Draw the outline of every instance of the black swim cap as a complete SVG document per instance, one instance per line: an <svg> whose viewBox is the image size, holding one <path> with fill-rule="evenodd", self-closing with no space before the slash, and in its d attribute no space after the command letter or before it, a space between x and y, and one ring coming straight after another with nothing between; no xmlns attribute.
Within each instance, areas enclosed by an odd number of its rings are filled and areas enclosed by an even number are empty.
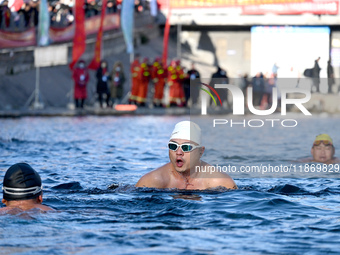
<svg viewBox="0 0 340 255"><path fill-rule="evenodd" d="M32 199L38 197L42 192L42 184L41 179L39 175L29 164L23 163L18 163L11 166L7 171L4 178L3 183L3 198L9 201L14 200L21 200Z"/></svg>

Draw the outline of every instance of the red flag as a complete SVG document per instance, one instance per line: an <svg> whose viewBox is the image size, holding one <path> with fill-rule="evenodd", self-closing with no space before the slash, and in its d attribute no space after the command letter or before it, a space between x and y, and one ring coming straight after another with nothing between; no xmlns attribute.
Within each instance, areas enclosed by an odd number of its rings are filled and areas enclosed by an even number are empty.
<svg viewBox="0 0 340 255"><path fill-rule="evenodd" d="M69 66L71 70L79 59L81 57L85 50L86 45L85 42L86 38L85 29L85 19L84 4L84 0L76 0L75 7L75 29L73 41L72 61L70 65Z"/></svg>
<svg viewBox="0 0 340 255"><path fill-rule="evenodd" d="M9 7L12 12L18 12L21 8L24 3L24 1L22 0L15 0L13 1L9 1L9 5L10 4L12 5L10 6Z"/></svg>
<svg viewBox="0 0 340 255"><path fill-rule="evenodd" d="M167 61L168 47L168 43L170 27L170 22L171 10L170 5L168 0L168 13L167 17L164 31L163 46L163 54L162 58L163 62L163 67L166 68L167 66Z"/></svg>
<svg viewBox="0 0 340 255"><path fill-rule="evenodd" d="M101 59L101 50L102 40L103 30L103 26L105 15L107 4L107 0L103 0L102 3L102 7L101 16L100 25L95 46L95 50L94 57L88 67L90 69L95 70L99 68Z"/></svg>

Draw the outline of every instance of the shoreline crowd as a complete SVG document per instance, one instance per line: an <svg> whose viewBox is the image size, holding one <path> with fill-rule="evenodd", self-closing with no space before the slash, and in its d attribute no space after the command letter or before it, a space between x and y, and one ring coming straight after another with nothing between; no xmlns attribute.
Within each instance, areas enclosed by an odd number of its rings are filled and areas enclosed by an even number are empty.
<svg viewBox="0 0 340 255"><path fill-rule="evenodd" d="M160 56L151 61L149 57L142 57L138 54L135 54L134 59L130 66L130 70L124 70L122 62L118 60L114 64L112 70L108 65L108 61L102 60L99 67L96 72L96 98L101 108L111 108L115 105L128 103L137 105L139 107L155 107L159 108L172 107L196 107L200 102L201 98L202 82L206 82L197 69L193 61L189 69L183 66L180 59L175 59L171 60L169 65L163 64L163 60ZM247 88L251 87L253 92L252 97L253 106L263 110L271 108L273 100L273 88L291 87L299 89L302 78L278 78L278 66L274 64L272 72L264 74L260 71L253 77L249 77L247 73L236 78L229 78L227 71L219 66L216 67L216 72L212 73L210 80L207 83L214 87L215 84L232 84L240 88L245 96L248 94ZM86 86L89 79L89 72L84 61L80 60L73 71L74 87L74 95L75 103L77 108L83 108L87 97ZM311 77L308 74L302 79L309 80L311 93L320 92L320 67L316 66L317 71L312 71ZM216 89L220 98L222 103L221 107L231 110L232 104L229 91L225 89ZM335 83L334 72L329 60L328 67L328 93L331 94ZM127 82L131 77L131 87ZM278 92L278 100L280 101L281 94ZM213 102L211 99L209 105L213 106Z"/></svg>
<svg viewBox="0 0 340 255"><path fill-rule="evenodd" d="M0 0L0 30L15 32L20 31L24 31L30 28L38 26L39 20L39 10L40 0L18 0L14 1L4 0ZM57 28L64 28L72 25L75 19L73 9L74 1L70 0L53 0L47 2L50 20L50 26ZM102 6L102 0L85 0L84 3L85 18L90 18L101 14ZM122 0L108 0L107 3L106 14L116 13L120 13L122 5ZM147 2L143 0L137 0L135 3L135 12L138 13L149 9Z"/></svg>

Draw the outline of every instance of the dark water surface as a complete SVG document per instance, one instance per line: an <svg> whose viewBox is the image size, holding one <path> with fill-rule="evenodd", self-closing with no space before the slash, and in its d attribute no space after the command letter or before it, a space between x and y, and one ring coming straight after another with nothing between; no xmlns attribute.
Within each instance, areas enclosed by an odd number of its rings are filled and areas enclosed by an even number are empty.
<svg viewBox="0 0 340 255"><path fill-rule="evenodd" d="M0 215L0 254L176 254L339 254L340 248L340 181L335 174L321 178L304 173L297 178L290 176L264 178L259 175L232 175L240 190L222 190L185 192L173 190L137 189L133 186L142 175L168 161L167 141L175 124L190 117L105 117L0 119L0 182L9 166L18 162L27 162L41 174L44 188L44 203L54 208L57 212L41 214L33 211L19 215ZM299 118L297 128L235 128L219 127L210 132L212 117L208 117L201 123L206 151L203 159L213 164L251 165L266 164L290 164L296 159L309 156L310 148L315 136L320 133L330 133L336 145L340 145L339 116L315 116L308 118Z"/></svg>

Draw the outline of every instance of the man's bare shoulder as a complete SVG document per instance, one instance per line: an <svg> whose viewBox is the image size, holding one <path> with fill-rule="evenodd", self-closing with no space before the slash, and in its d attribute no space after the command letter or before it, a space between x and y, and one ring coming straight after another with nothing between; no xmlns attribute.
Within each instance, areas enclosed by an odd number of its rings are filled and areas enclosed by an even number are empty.
<svg viewBox="0 0 340 255"><path fill-rule="evenodd" d="M56 210L48 206L41 204L36 208L38 208L44 211L54 211Z"/></svg>
<svg viewBox="0 0 340 255"><path fill-rule="evenodd" d="M1 208L0 209L0 214L2 214L8 211L8 208L7 207L3 207Z"/></svg>
<svg viewBox="0 0 340 255"><path fill-rule="evenodd" d="M4 207L0 209L0 215L17 215L21 214L26 211L19 208L13 207Z"/></svg>
<svg viewBox="0 0 340 255"><path fill-rule="evenodd" d="M0 208L0 215L10 214L13 215L19 214L28 211L34 211L40 212L55 211L54 209L49 207L45 205L40 204L38 205L37 205L28 209L24 209L16 207L6 207Z"/></svg>
<svg viewBox="0 0 340 255"><path fill-rule="evenodd" d="M299 159L293 162L302 163L317 163L332 164L336 164L340 163L340 159L336 157L332 158L332 159L325 162L320 162L316 161L311 157L307 158L305 158Z"/></svg>
<svg viewBox="0 0 340 255"><path fill-rule="evenodd" d="M136 187L141 187L160 188L165 188L169 180L169 175L168 171L171 163L168 163L148 173L141 177L139 181L137 182Z"/></svg>
<svg viewBox="0 0 340 255"><path fill-rule="evenodd" d="M205 173L205 178L207 178L209 188L213 188L221 186L229 189L236 189L238 188L236 184L232 178L226 173L218 171L217 170L214 166L211 166L211 165L204 162L204 166L210 167L210 171Z"/></svg>
<svg viewBox="0 0 340 255"><path fill-rule="evenodd" d="M340 163L340 159L336 157L334 157L331 162L330 164L339 164Z"/></svg>
<svg viewBox="0 0 340 255"><path fill-rule="evenodd" d="M224 173L219 173L219 174L213 177L210 181L213 187L224 187L230 189L239 189L234 181L228 174Z"/></svg>
<svg viewBox="0 0 340 255"><path fill-rule="evenodd" d="M307 157L305 158L301 158L293 161L293 162L300 163L308 163L313 162L313 158L311 157Z"/></svg>

